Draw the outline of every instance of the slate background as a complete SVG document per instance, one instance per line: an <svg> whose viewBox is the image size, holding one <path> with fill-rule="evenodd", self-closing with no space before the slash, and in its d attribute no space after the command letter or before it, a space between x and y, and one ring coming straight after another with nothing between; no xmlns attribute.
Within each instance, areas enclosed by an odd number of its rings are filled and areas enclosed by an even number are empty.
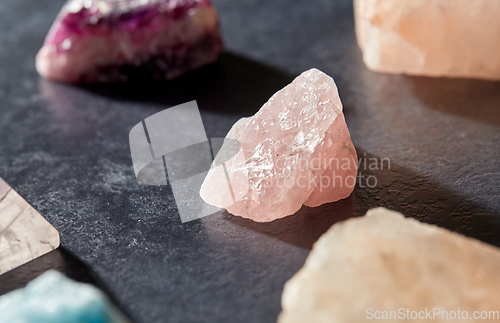
<svg viewBox="0 0 500 323"><path fill-rule="evenodd" d="M78 280L93 283L105 291L134 322L275 322L280 310L280 299L283 285L303 264L313 242L335 222L363 214L371 207L385 206L426 222L436 224L500 247L500 82L460 79L440 79L378 74L365 69L355 40L351 0L297 1L214 0L221 17L226 49L218 63L170 82L76 87L44 81L35 72L34 57L63 2L59 0L18 1L0 1L0 175L60 231L62 248L0 277L0 294L22 286L48 268L56 268ZM223 136L238 118L254 114L270 96L301 72L313 66L332 76L337 82L351 136L361 158L391 158L391 169L380 171L362 170L363 174L378 176L376 188L357 187L349 199L312 209L304 208L293 216L267 224L260 224L222 213L184 224L180 223L170 188L139 186L134 177L128 143L128 131L146 117L171 106L196 98L209 137Z"/></svg>

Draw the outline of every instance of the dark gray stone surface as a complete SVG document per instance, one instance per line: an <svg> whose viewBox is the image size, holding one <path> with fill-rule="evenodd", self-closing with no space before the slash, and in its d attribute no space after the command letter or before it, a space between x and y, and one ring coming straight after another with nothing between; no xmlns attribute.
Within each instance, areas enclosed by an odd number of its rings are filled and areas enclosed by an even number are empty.
<svg viewBox="0 0 500 323"><path fill-rule="evenodd" d="M0 277L0 294L19 287L48 268L56 268L76 279L93 283L108 293L119 307L136 322L275 322L280 310L280 299L283 285L302 265L314 241L336 221L364 214L370 207L385 206L426 222L434 223L500 247L500 82L459 79L438 79L378 74L366 70L355 40L351 0L285 1L216 0L227 50L216 64L192 73L172 82L75 87L42 80L34 69L34 57L63 1L0 1L0 175L59 230L61 237L60 249ZM301 72L315 66L331 75L337 82L351 136L361 158L391 158L391 170L361 170L363 174L376 176L378 181L375 188L360 187L346 200L312 209L304 208L293 216L267 224L259 224L223 213L184 224L180 223L170 188L139 186L134 177L128 144L128 131L148 115L196 98L209 137L223 136L239 117L251 115L275 92Z"/></svg>

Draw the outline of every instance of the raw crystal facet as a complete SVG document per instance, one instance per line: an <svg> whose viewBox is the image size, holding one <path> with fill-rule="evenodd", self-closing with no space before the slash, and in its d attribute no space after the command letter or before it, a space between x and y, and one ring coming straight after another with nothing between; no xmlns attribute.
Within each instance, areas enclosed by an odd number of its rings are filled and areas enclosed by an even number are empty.
<svg viewBox="0 0 500 323"><path fill-rule="evenodd" d="M500 1L492 0L354 0L354 6L356 31L358 42L363 52L363 58L368 68L380 72L413 74L417 75L500 79L500 7Z"/></svg>
<svg viewBox="0 0 500 323"><path fill-rule="evenodd" d="M15 322L30 323L124 323L130 322L118 310L114 308L106 296L93 285L74 282L57 271L52 270L45 273L28 284L25 288L13 291L0 297L0 323L11 323Z"/></svg>
<svg viewBox="0 0 500 323"><path fill-rule="evenodd" d="M497 321L500 309L500 277L497 272L500 267L500 249L433 225L424 224L413 219L405 218L402 214L382 208L369 210L366 216L351 219L334 225L316 242L302 269L286 283L282 297L282 312L279 317L278 323L362 322L392 314L392 319L396 320L394 312L398 315L401 307L406 318L398 317L400 321L413 321L420 311L440 311L431 320L439 322L451 322L450 315L454 315L457 320L457 310L468 313L470 321L475 311L497 311Z"/></svg>
<svg viewBox="0 0 500 323"><path fill-rule="evenodd" d="M62 9L47 36L44 45L37 55L36 62L37 69L40 75L49 79L71 83L82 82L100 82L123 81L133 78L171 79L193 69L215 61L222 48L222 43L218 28L218 17L215 9L209 0L69 0Z"/></svg>
<svg viewBox="0 0 500 323"><path fill-rule="evenodd" d="M59 246L59 235L56 229L32 207L16 192L0 178L0 275L26 263L55 249Z"/></svg>
<svg viewBox="0 0 500 323"><path fill-rule="evenodd" d="M301 74L290 84L272 96L268 102L252 117L240 119L225 137L241 142L241 153L233 153L234 158L225 163L225 168L214 167L209 171L199 193L206 203L221 207L225 207L230 213L261 222L270 221L295 213L302 205L315 206L349 197L354 187L357 173L357 156L349 134L342 110L342 105L333 79L317 69L311 69ZM232 192L218 189L221 185L229 180ZM221 152L227 148L225 142Z"/></svg>

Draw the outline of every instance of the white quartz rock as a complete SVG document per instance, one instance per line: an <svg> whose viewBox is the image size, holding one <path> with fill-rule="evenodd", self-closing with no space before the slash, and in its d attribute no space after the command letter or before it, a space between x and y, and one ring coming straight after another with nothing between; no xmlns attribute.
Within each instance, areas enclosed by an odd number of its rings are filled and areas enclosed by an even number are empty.
<svg viewBox="0 0 500 323"><path fill-rule="evenodd" d="M380 319L385 312L404 310L405 315L426 310L440 309L441 313L434 316L433 322L452 322L443 319L445 310L449 315L458 315L457 310L466 311L470 320L475 311L500 311L500 276L498 272L500 265L500 249L433 225L425 224L383 208L369 210L365 216L351 219L334 225L316 242L302 269L286 283L282 298L282 310L278 323L330 323L361 322L375 320L376 310ZM402 321L416 321L397 317Z"/></svg>
<svg viewBox="0 0 500 323"><path fill-rule="evenodd" d="M363 52L363 58L368 68L375 71L391 73L401 73L417 75L480 78L496 80L500 79L500 1L496 0L354 0L355 22L358 43Z"/></svg>
<svg viewBox="0 0 500 323"><path fill-rule="evenodd" d="M56 229L46 220L16 192L0 178L0 275L26 263L55 249L59 246L59 235Z"/></svg>

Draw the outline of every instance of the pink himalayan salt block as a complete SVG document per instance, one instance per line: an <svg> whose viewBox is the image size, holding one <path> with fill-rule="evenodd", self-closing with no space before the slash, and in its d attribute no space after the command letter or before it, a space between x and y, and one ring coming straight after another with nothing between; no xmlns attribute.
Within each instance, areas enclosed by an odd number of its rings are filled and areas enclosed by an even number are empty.
<svg viewBox="0 0 500 323"><path fill-rule="evenodd" d="M219 22L217 13L210 0L69 0L63 7L48 34L43 45L36 58L36 67L40 75L48 79L70 83L91 82L106 82L125 81L132 78L145 79L172 79L184 73L215 61L223 47L218 27Z"/></svg>
<svg viewBox="0 0 500 323"><path fill-rule="evenodd" d="M363 53L363 59L368 68L374 71L392 73L401 73L417 75L476 78L500 80L500 1L494 0L354 0L355 24L358 43Z"/></svg>
<svg viewBox="0 0 500 323"><path fill-rule="evenodd" d="M291 83L273 95L254 116L241 119L235 123L226 136L230 144L236 141L242 144L238 153L224 165L225 169L213 164L202 185L200 195L206 203L227 209L230 213L259 222L267 222L293 214L304 205L312 207L346 198L351 194L355 185L357 173L357 156L342 111L342 106L334 80L323 72L313 68L301 74ZM232 191L219 189L229 182ZM226 141L220 151L224 151Z"/></svg>

